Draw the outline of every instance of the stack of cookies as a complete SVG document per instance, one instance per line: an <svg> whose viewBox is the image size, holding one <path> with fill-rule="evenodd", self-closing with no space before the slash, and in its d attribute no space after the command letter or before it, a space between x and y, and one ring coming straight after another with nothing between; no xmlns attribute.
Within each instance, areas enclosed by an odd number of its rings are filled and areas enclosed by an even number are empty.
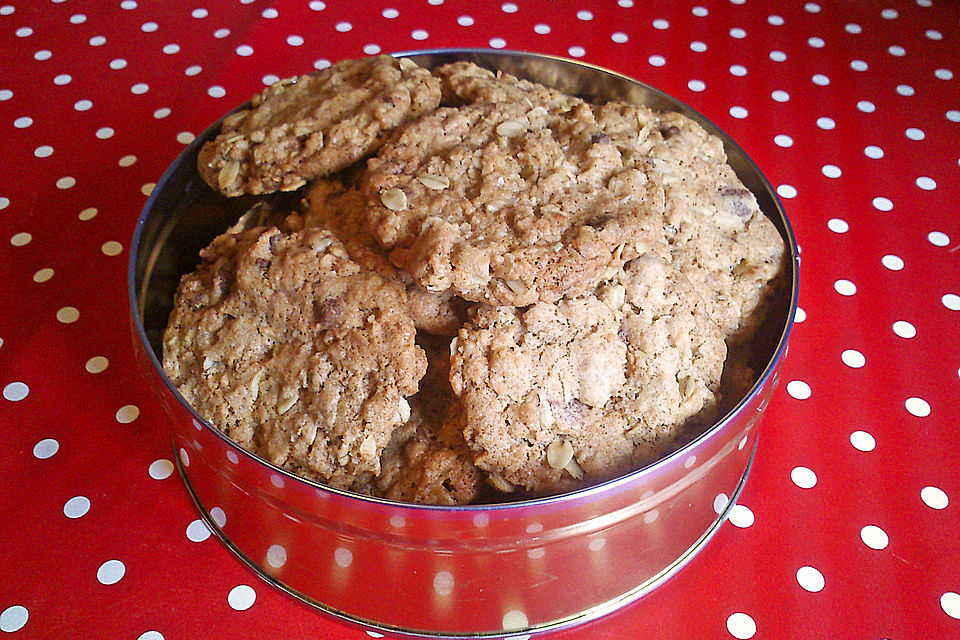
<svg viewBox="0 0 960 640"><path fill-rule="evenodd" d="M783 240L727 163L721 141L685 116L621 103L593 104L534 83L460 61L428 71L407 60L381 56L342 62L314 74L276 83L252 99L250 108L226 117L220 134L201 149L198 168L206 183L226 196L303 189L302 208L266 223L249 215L202 251L199 269L183 277L164 338L164 370L188 402L240 445L293 472L337 488L404 501L455 505L555 493L612 477L651 462L718 417L721 378L728 351L750 343L784 258ZM751 374L741 370L734 378L749 387Z"/></svg>

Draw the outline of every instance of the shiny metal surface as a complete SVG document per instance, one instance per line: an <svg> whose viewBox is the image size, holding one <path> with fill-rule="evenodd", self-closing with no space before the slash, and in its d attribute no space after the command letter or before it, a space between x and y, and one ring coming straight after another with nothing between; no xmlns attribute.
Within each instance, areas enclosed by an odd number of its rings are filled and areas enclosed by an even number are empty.
<svg viewBox="0 0 960 640"><path fill-rule="evenodd" d="M672 454L647 467L603 483L560 496L502 504L447 507L409 505L337 491L294 476L241 449L195 414L162 373L159 340L179 277L195 267L197 252L260 198L223 199L201 182L195 168L197 150L219 129L219 122L198 137L166 171L143 210L132 245L129 282L134 340L143 374L151 381L168 414L183 477L205 518L232 550L270 582L326 612L370 628L409 635L482 637L528 633L571 625L597 617L642 595L686 561L715 531L744 482L758 435L756 426L777 382L797 300L797 247L785 215L771 186L742 150L709 121L663 93L619 75L577 62L513 52L464 50L409 54L426 67L466 58L590 98L627 100L687 114L724 139L730 163L788 242L790 254L784 286L757 340L756 365L763 371L752 391L720 422ZM290 196L269 197L274 206L294 206Z"/></svg>

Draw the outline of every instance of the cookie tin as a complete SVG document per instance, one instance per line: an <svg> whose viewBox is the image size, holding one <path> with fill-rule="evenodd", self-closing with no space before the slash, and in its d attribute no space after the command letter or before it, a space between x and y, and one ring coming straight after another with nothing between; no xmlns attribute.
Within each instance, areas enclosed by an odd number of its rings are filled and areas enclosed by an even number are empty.
<svg viewBox="0 0 960 640"><path fill-rule="evenodd" d="M428 68L456 60L469 60L591 99L615 99L686 114L723 139L730 163L789 245L785 279L757 339L754 365L761 374L750 392L723 419L664 459L615 479L558 496L507 503L454 507L410 505L343 492L297 477L240 448L196 414L162 373L160 339L180 276L194 268L198 251L261 198L224 198L210 191L196 173L196 156L201 145L217 133L219 121L204 132L169 166L143 209L132 241L128 283L134 344L142 374L150 380L166 412L180 473L201 515L224 543L263 580L328 614L376 632L421 637L499 637L531 634L587 622L632 602L676 572L716 533L744 485L757 444L758 424L777 383L797 302L799 257L795 238L774 190L745 152L715 125L676 99L630 78L580 62L521 52L481 50L436 50L401 54Z"/></svg>

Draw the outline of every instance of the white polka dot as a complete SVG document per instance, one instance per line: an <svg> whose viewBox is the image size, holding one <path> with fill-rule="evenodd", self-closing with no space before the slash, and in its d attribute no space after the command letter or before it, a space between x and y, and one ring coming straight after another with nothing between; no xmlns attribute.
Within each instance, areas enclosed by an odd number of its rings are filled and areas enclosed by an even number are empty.
<svg viewBox="0 0 960 640"><path fill-rule="evenodd" d="M229 462L233 464L239 464L239 459L236 453L233 451L228 450L225 455Z"/></svg>
<svg viewBox="0 0 960 640"><path fill-rule="evenodd" d="M826 75L822 74L814 74L811 79L813 83L819 86L826 86L830 84L830 79Z"/></svg>
<svg viewBox="0 0 960 640"><path fill-rule="evenodd" d="M752 618L745 613L737 612L730 615L727 619L726 624L728 632L735 638L739 640L747 640L754 637L757 629L756 624Z"/></svg>
<svg viewBox="0 0 960 640"><path fill-rule="evenodd" d="M792 380L787 385L787 392L796 399L801 400L808 399L811 395L811 390L808 384L800 380Z"/></svg>
<svg viewBox="0 0 960 640"><path fill-rule="evenodd" d="M790 199L796 197L797 193L796 188L791 185L787 184L782 184L777 187L777 192L779 196L783 198Z"/></svg>
<svg viewBox="0 0 960 640"><path fill-rule="evenodd" d="M280 81L280 77L273 74L267 74L262 77L261 82L266 86L270 86Z"/></svg>
<svg viewBox="0 0 960 640"><path fill-rule="evenodd" d="M38 61L43 61L47 60L52 57L52 53L48 50L39 50L34 53L34 59Z"/></svg>
<svg viewBox="0 0 960 640"><path fill-rule="evenodd" d="M960 311L960 295L949 293L944 295L941 299L942 304L948 309L954 311Z"/></svg>
<svg viewBox="0 0 960 640"><path fill-rule="evenodd" d="M196 519L189 523L186 529L186 537L192 542L199 543L208 539L212 532L202 519Z"/></svg>
<svg viewBox="0 0 960 640"><path fill-rule="evenodd" d="M871 113L876 110L876 106L871 102L866 100L858 101L857 106L858 110L865 113Z"/></svg>
<svg viewBox="0 0 960 640"><path fill-rule="evenodd" d="M326 4L320 0L312 0L309 4L310 9L316 11L321 11L326 8Z"/></svg>
<svg viewBox="0 0 960 640"><path fill-rule="evenodd" d="M598 552L602 550L605 546L606 542L605 538L599 537L601 538L596 538L590 541L588 545L589 549L594 552Z"/></svg>
<svg viewBox="0 0 960 640"><path fill-rule="evenodd" d="M93 46L101 46L106 43L106 37L98 35L93 37L89 39L89 44Z"/></svg>
<svg viewBox="0 0 960 640"><path fill-rule="evenodd" d="M226 523L226 515L223 509L219 507L213 507L210 511L210 515L216 525L222 529Z"/></svg>
<svg viewBox="0 0 960 640"><path fill-rule="evenodd" d="M930 243L936 246L941 247L946 247L950 243L950 239L948 235L942 232L938 231L933 231L928 234L927 238Z"/></svg>
<svg viewBox="0 0 960 640"><path fill-rule="evenodd" d="M168 478L172 473L174 469L173 463L167 459L157 459L149 465L148 470L150 477L156 480L162 480Z"/></svg>
<svg viewBox="0 0 960 640"><path fill-rule="evenodd" d="M376 55L381 52L381 48L378 44L370 43L363 46L363 52L367 55Z"/></svg>
<svg viewBox="0 0 960 640"><path fill-rule="evenodd" d="M739 119L743 119L747 117L748 113L747 109L741 106L737 105L730 108L729 112L732 117Z"/></svg>
<svg viewBox="0 0 960 640"><path fill-rule="evenodd" d="M137 159L136 156L130 155L125 155L118 160L118 165L122 167L127 167L131 166L136 163Z"/></svg>
<svg viewBox="0 0 960 640"><path fill-rule="evenodd" d="M779 134L774 137L774 142L779 146L785 148L791 147L794 141L791 137L785 134Z"/></svg>
<svg viewBox="0 0 960 640"><path fill-rule="evenodd" d="M855 23L847 23L844 28L847 33L854 34L858 34L862 32L861 26Z"/></svg>
<svg viewBox="0 0 960 640"><path fill-rule="evenodd" d="M844 279L839 279L834 283L834 287L837 292L838 293L844 296L853 296L857 291L856 285L851 281Z"/></svg>
<svg viewBox="0 0 960 640"><path fill-rule="evenodd" d="M54 84L61 86L68 84L72 81L72 77L68 74L59 74L53 78Z"/></svg>
<svg viewBox="0 0 960 640"><path fill-rule="evenodd" d="M569 56L570 55L573 57L583 57L586 53L585 49L581 46L573 46L568 49Z"/></svg>
<svg viewBox="0 0 960 640"><path fill-rule="evenodd" d="M884 155L884 151L879 147L874 145L870 145L864 148L864 154L868 157L872 159L881 159Z"/></svg>
<svg viewBox="0 0 960 640"><path fill-rule="evenodd" d="M917 333L915 326L906 321L900 320L893 323L892 327L895 334L902 338L909 339L915 337Z"/></svg>
<svg viewBox="0 0 960 640"><path fill-rule="evenodd" d="M156 185L155 183L144 183L141 187L141 193L146 196L150 196L152 193Z"/></svg>
<svg viewBox="0 0 960 640"><path fill-rule="evenodd" d="M95 136L99 139L107 139L113 136L115 132L112 128L108 127L102 127L96 131Z"/></svg>
<svg viewBox="0 0 960 640"><path fill-rule="evenodd" d="M282 476L275 474L271 474L271 484L277 488L283 488L285 483Z"/></svg>
<svg viewBox="0 0 960 640"><path fill-rule="evenodd" d="M180 46L175 43L168 43L162 47L163 53L170 55L177 54L180 50Z"/></svg>
<svg viewBox="0 0 960 640"><path fill-rule="evenodd" d="M821 48L825 46L825 43L823 39L818 37L812 37L807 40L808 45L814 48Z"/></svg>
<svg viewBox="0 0 960 640"><path fill-rule="evenodd" d="M207 91L208 95L215 98L223 98L226 94L226 90L222 86L214 85L209 87Z"/></svg>
<svg viewBox="0 0 960 640"><path fill-rule="evenodd" d="M870 433L860 430L851 433L850 440L852 446L862 452L868 452L873 450L876 445L876 440Z"/></svg>
<svg viewBox="0 0 960 640"><path fill-rule="evenodd" d="M115 584L121 580L125 573L125 567L122 561L116 560L109 560L101 565L97 571L97 578L99 582L105 585L111 585Z"/></svg>
<svg viewBox="0 0 960 640"><path fill-rule="evenodd" d="M74 109L81 112L86 111L92 108L93 104L90 100L84 99L77 101L74 105Z"/></svg>
<svg viewBox="0 0 960 640"><path fill-rule="evenodd" d="M881 16L885 19L894 19L898 17L898 12L893 9L888 8L881 11Z"/></svg>
<svg viewBox="0 0 960 640"><path fill-rule="evenodd" d="M693 91L699 92L704 90L706 87L705 83L701 80L693 79L688 82L688 88Z"/></svg>
<svg viewBox="0 0 960 640"><path fill-rule="evenodd" d="M820 12L821 8L818 4L811 2L807 2L804 6L805 11L812 13L816 13Z"/></svg>
<svg viewBox="0 0 960 640"><path fill-rule="evenodd" d="M383 634L376 632L368 630L365 630L365 632L369 637L376 638L384 638Z"/></svg>
<svg viewBox="0 0 960 640"><path fill-rule="evenodd" d="M946 614L952 618L960 620L960 594L952 592L946 592L941 595L940 602L941 607Z"/></svg>
<svg viewBox="0 0 960 640"><path fill-rule="evenodd" d="M849 349L842 352L841 357L843 363L852 368L862 368L865 364L865 357L858 351Z"/></svg>
<svg viewBox="0 0 960 640"><path fill-rule="evenodd" d="M618 5L621 7L626 8L630 8L634 6L634 4L633 0L618 0Z"/></svg>
<svg viewBox="0 0 960 640"><path fill-rule="evenodd" d="M713 502L713 510L718 514L722 513L726 508L729 503L729 499L727 495L723 493L719 493L715 498Z"/></svg>
<svg viewBox="0 0 960 640"><path fill-rule="evenodd" d="M943 68L939 68L933 73L937 78L943 80L951 80L953 77L953 71Z"/></svg>
<svg viewBox="0 0 960 640"><path fill-rule="evenodd" d="M236 52L238 55L246 57L252 55L254 52L253 48L249 45L244 44L236 47Z"/></svg>
<svg viewBox="0 0 960 640"><path fill-rule="evenodd" d="M452 593L454 586L454 578L452 574L446 571L439 571L435 576L433 582L433 586L435 593L442 596L446 596Z"/></svg>
<svg viewBox="0 0 960 640"><path fill-rule="evenodd" d="M230 30L226 28L221 28L216 30L213 34L215 38L220 39L225 38L230 35Z"/></svg>
<svg viewBox="0 0 960 640"><path fill-rule="evenodd" d="M889 540L886 532L882 529L874 525L867 525L861 529L860 535L863 542L869 547L876 550L881 550L888 546Z"/></svg>
<svg viewBox="0 0 960 640"><path fill-rule="evenodd" d="M489 42L489 44L492 48L499 49L506 47L506 41L502 38L492 38Z"/></svg>
<svg viewBox="0 0 960 640"><path fill-rule="evenodd" d="M239 585L230 590L228 597L228 603L231 608L237 611L244 611L252 607L256 599L256 593L253 588L247 585Z"/></svg>
<svg viewBox="0 0 960 640"><path fill-rule="evenodd" d="M508 631L517 630L525 628L529 625L528 620L524 612L519 610L510 610L503 615L502 622L503 629Z"/></svg>
<svg viewBox="0 0 960 640"><path fill-rule="evenodd" d="M314 61L313 65L315 69L320 70L330 67L331 65L330 61L326 59L321 58Z"/></svg>
<svg viewBox="0 0 960 640"><path fill-rule="evenodd" d="M77 519L82 517L89 511L91 504L89 499L84 496L76 496L69 499L64 505L63 512L66 517L72 519Z"/></svg>
<svg viewBox="0 0 960 640"><path fill-rule="evenodd" d="M797 466L791 472L791 479L796 486L803 489L809 489L814 487L818 481L816 475L811 469L801 466Z"/></svg>
<svg viewBox="0 0 960 640"><path fill-rule="evenodd" d="M594 16L591 11L585 10L581 10L577 12L577 18L583 21L588 21L592 20Z"/></svg>
<svg viewBox="0 0 960 640"><path fill-rule="evenodd" d="M271 567L280 568L287 562L287 553L284 547L278 544L274 544L269 547L266 554L266 561Z"/></svg>
<svg viewBox="0 0 960 640"><path fill-rule="evenodd" d="M937 184L932 178L925 176L920 176L915 181L917 186L922 189L928 191L936 189Z"/></svg>
<svg viewBox="0 0 960 640"><path fill-rule="evenodd" d="M16 36L21 37L28 37L33 34L33 29L29 27L19 27L15 32Z"/></svg>
<svg viewBox="0 0 960 640"><path fill-rule="evenodd" d="M910 96L914 95L915 91L912 86L901 84L896 87L896 92L903 96Z"/></svg>
<svg viewBox="0 0 960 640"><path fill-rule="evenodd" d="M709 12L705 7L700 6L696 6L691 9L692 14L698 17L703 17L707 16Z"/></svg>
<svg viewBox="0 0 960 640"><path fill-rule="evenodd" d="M141 25L141 30L146 33L155 32L158 28L158 24L155 22L146 22Z"/></svg>
<svg viewBox="0 0 960 640"><path fill-rule="evenodd" d="M129 10L136 9L138 5L135 0L123 0L120 4L121 8L125 10Z"/></svg>
<svg viewBox="0 0 960 640"><path fill-rule="evenodd" d="M117 58L112 60L109 64L110 68L114 70L119 70L125 68L127 65L127 61L122 58Z"/></svg>
<svg viewBox="0 0 960 640"><path fill-rule="evenodd" d="M44 158L48 157L53 154L54 150L52 146L48 145L42 145L37 147L34 151L34 155L39 158Z"/></svg>
<svg viewBox="0 0 960 640"><path fill-rule="evenodd" d="M208 17L208 11L203 8L196 8L191 12L191 16L196 19L202 19Z"/></svg>
<svg viewBox="0 0 960 640"><path fill-rule="evenodd" d="M836 233L845 233L849 230L849 226L847 222L841 219L833 218L828 221L827 225L830 230Z"/></svg>
<svg viewBox="0 0 960 640"><path fill-rule="evenodd" d="M821 572L815 568L810 566L803 566L797 572L796 577L800 586L807 591L814 592L819 592L824 588L825 584L824 578Z"/></svg>
<svg viewBox="0 0 960 640"><path fill-rule="evenodd" d="M707 50L707 45L700 41L692 41L689 48L695 52L703 52Z"/></svg>
<svg viewBox="0 0 960 640"><path fill-rule="evenodd" d="M50 268L44 268L39 270L34 274L33 278L34 282L38 283L42 283L47 281L51 279L54 274L54 270Z"/></svg>
<svg viewBox="0 0 960 640"><path fill-rule="evenodd" d="M739 528L749 528L755 521L755 517L751 509L743 505L737 504L732 507L728 517L730 523Z"/></svg>
<svg viewBox="0 0 960 640"><path fill-rule="evenodd" d="M742 39L746 37L746 31L741 28L734 28L729 31L730 36L738 39Z"/></svg>
<svg viewBox="0 0 960 640"><path fill-rule="evenodd" d="M57 440L49 438L40 441L33 447L33 455L38 459L48 459L57 453L59 449L59 444Z"/></svg>
<svg viewBox="0 0 960 640"><path fill-rule="evenodd" d="M98 211L95 207L90 207L82 210L78 215L78 219L85 221L93 219L97 215Z"/></svg>
<svg viewBox="0 0 960 640"><path fill-rule="evenodd" d="M470 16L466 15L462 15L457 18L457 23L461 26L468 27L474 25L474 19Z"/></svg>
<svg viewBox="0 0 960 640"><path fill-rule="evenodd" d="M666 61L664 57L659 55L651 55L648 59L649 64L656 67L665 66Z"/></svg>
<svg viewBox="0 0 960 640"><path fill-rule="evenodd" d="M261 13L261 16L267 19L274 19L278 17L278 12L274 7L264 9Z"/></svg>
<svg viewBox="0 0 960 640"><path fill-rule="evenodd" d="M26 232L21 232L16 234L11 237L10 242L13 246L24 246L30 243L32 239L32 235Z"/></svg>
<svg viewBox="0 0 960 640"><path fill-rule="evenodd" d="M666 30L669 26L669 22L664 19L656 19L652 22L652 26L656 29L661 30Z"/></svg>
<svg viewBox="0 0 960 640"><path fill-rule="evenodd" d="M505 13L514 13L518 11L517 5L513 3L505 3L501 5L501 10ZM592 18L591 14L589 18L580 18L588 20ZM578 13L578 17L580 17L580 13ZM590 12L584 12L588 14Z"/></svg>
<svg viewBox="0 0 960 640"><path fill-rule="evenodd" d="M132 422L138 418L140 413L139 408L134 405L126 405L117 410L115 417L118 422L122 424L127 424Z"/></svg>
<svg viewBox="0 0 960 640"><path fill-rule="evenodd" d="M396 9L392 8L387 8L382 11L383 17L391 19L398 17L400 13Z"/></svg>
<svg viewBox="0 0 960 640"><path fill-rule="evenodd" d="M842 174L841 169L835 165L827 164L820 169L824 176L833 179L839 178Z"/></svg>
<svg viewBox="0 0 960 640"><path fill-rule="evenodd" d="M616 43L620 43L620 44L628 42L628 35L622 32L614 32L611 36L611 40Z"/></svg>
<svg viewBox="0 0 960 640"><path fill-rule="evenodd" d="M921 129L912 127L905 130L905 134L908 139L915 141L920 141L925 138L925 134Z"/></svg>
<svg viewBox="0 0 960 640"><path fill-rule="evenodd" d="M892 55L899 57L905 56L906 50L901 46L897 45L893 45L888 48L888 52Z"/></svg>
<svg viewBox="0 0 960 640"><path fill-rule="evenodd" d="M21 382L13 382L6 385L3 390L3 396L6 400L15 402L20 401L27 397L30 388L25 384Z"/></svg>
<svg viewBox="0 0 960 640"><path fill-rule="evenodd" d="M0 210L2 210L8 207L10 203L9 199L5 197L0 197Z"/></svg>
<svg viewBox="0 0 960 640"><path fill-rule="evenodd" d="M784 23L784 18L778 15L770 15L767 19L768 23L774 26L782 26Z"/></svg>
<svg viewBox="0 0 960 640"><path fill-rule="evenodd" d="M910 397L905 402L905 407L909 413L917 417L926 417L930 415L931 411L930 405L924 400L918 397Z"/></svg>
<svg viewBox="0 0 960 640"><path fill-rule="evenodd" d="M850 64L851 68L856 71L865 71L869 68L867 62L860 60L853 60Z"/></svg>
<svg viewBox="0 0 960 640"><path fill-rule="evenodd" d="M541 35L545 35L551 33L551 28L548 24L539 23L534 26L534 31Z"/></svg>
<svg viewBox="0 0 960 640"><path fill-rule="evenodd" d="M732 75L740 77L747 75L747 69L742 65L736 64L729 67L729 71Z"/></svg>
<svg viewBox="0 0 960 640"><path fill-rule="evenodd" d="M334 560L337 565L343 568L349 567L353 561L353 555L350 550L339 546L334 553Z"/></svg>
<svg viewBox="0 0 960 640"><path fill-rule="evenodd" d="M0 6L0 15L10 15L15 12L15 7L8 5Z"/></svg>
<svg viewBox="0 0 960 640"><path fill-rule="evenodd" d="M291 46L300 46L304 44L304 38L301 36L293 34L295 35L290 35L286 38L286 42Z"/></svg>
<svg viewBox="0 0 960 640"><path fill-rule="evenodd" d="M14 96L13 92L8 89L0 89L0 101L5 101L10 99Z"/></svg>
<svg viewBox="0 0 960 640"><path fill-rule="evenodd" d="M875 208L881 211L890 211L893 207L893 203L888 199L884 197L877 197L873 199L872 203Z"/></svg>
<svg viewBox="0 0 960 640"><path fill-rule="evenodd" d="M29 613L27 609L20 605L14 605L5 609L0 615L0 631L11 633L18 631L26 625L29 617Z"/></svg>
<svg viewBox="0 0 960 640"><path fill-rule="evenodd" d="M826 117L819 117L816 123L819 128L827 130L831 130L835 128L836 124L832 118Z"/></svg>
<svg viewBox="0 0 960 640"><path fill-rule="evenodd" d="M929 507L934 509L941 510L947 507L949 503L948 495L942 490L937 487L931 486L926 486L921 490L920 495L923 502Z"/></svg>
<svg viewBox="0 0 960 640"><path fill-rule="evenodd" d="M771 97L778 102L787 102L790 98L789 94L785 91L781 90L776 90L771 93Z"/></svg>
<svg viewBox="0 0 960 640"><path fill-rule="evenodd" d="M343 33L344 32L349 32L353 28L352 24L348 22L342 21L343 22L338 22L335 26L336 31Z"/></svg>
<svg viewBox="0 0 960 640"><path fill-rule="evenodd" d="M85 364L86 371L92 374L98 374L107 369L109 362L107 358L102 356L96 356L89 359Z"/></svg>
<svg viewBox="0 0 960 640"><path fill-rule="evenodd" d="M887 254L880 260L883 266L892 271L901 271L904 267L904 261L898 256L891 254Z"/></svg>

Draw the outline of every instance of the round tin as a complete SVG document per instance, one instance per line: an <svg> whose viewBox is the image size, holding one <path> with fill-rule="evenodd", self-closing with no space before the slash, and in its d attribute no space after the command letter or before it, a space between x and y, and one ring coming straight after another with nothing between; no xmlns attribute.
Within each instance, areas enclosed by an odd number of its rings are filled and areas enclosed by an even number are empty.
<svg viewBox="0 0 960 640"><path fill-rule="evenodd" d="M789 251L784 282L757 337L753 364L762 372L752 389L723 419L673 453L645 467L606 482L561 495L509 503L448 507L406 504L342 492L296 476L239 447L199 416L175 389L162 370L160 339L180 276L195 267L198 251L262 197L223 198L204 185L195 168L198 149L220 129L219 121L206 130L168 168L142 210L132 243L128 282L133 336L139 364L166 409L180 472L201 514L220 539L264 580L324 612L372 630L410 636L496 637L535 633L586 622L625 605L662 582L693 556L719 528L746 480L757 439L758 423L777 383L797 302L799 257L795 238L774 190L745 152L713 123L670 96L624 76L580 62L520 52L477 50L439 50L401 54L428 68L456 60L466 60L546 84L588 99L619 100L686 114L723 139L730 164L783 235Z"/></svg>

